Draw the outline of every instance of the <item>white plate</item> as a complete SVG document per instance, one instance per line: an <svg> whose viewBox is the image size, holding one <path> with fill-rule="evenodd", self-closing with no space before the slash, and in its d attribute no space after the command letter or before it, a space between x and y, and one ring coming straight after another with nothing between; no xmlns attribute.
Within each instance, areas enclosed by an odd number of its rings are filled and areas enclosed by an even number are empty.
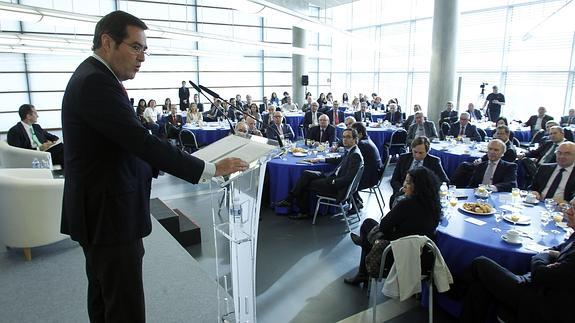
<svg viewBox="0 0 575 323"><path fill-rule="evenodd" d="M567 223L565 222L557 222L554 224L558 227L565 228L567 228Z"/></svg>
<svg viewBox="0 0 575 323"><path fill-rule="evenodd" d="M531 222L531 218L529 217L524 215L520 215L520 219L517 221L515 223L520 225L529 225ZM512 220L511 219L511 214L507 214L503 216L503 219L507 221L507 222L514 223Z"/></svg>
<svg viewBox="0 0 575 323"><path fill-rule="evenodd" d="M293 152L293 154L292 152L293 156L298 157L307 157L307 153L299 152Z"/></svg>
<svg viewBox="0 0 575 323"><path fill-rule="evenodd" d="M491 208L492 211L488 213L479 213L472 211L465 210L463 207L463 205L460 205L459 208L461 210L466 213L467 213L480 216L487 216L495 214L496 211L494 207L492 205Z"/></svg>
<svg viewBox="0 0 575 323"><path fill-rule="evenodd" d="M513 242L509 240L508 239L506 235L502 235L501 238L504 241L510 244L515 245L521 245L522 243L522 238L519 238L519 241Z"/></svg>

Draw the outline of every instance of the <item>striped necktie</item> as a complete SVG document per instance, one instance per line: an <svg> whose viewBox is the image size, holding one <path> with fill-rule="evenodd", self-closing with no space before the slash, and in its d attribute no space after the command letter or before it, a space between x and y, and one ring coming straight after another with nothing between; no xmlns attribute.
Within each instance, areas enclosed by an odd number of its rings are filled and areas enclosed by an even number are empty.
<svg viewBox="0 0 575 323"><path fill-rule="evenodd" d="M38 138L37 137L35 133L34 129L32 125L30 125L30 129L32 134L32 138L34 142L37 146L38 148L42 145Z"/></svg>

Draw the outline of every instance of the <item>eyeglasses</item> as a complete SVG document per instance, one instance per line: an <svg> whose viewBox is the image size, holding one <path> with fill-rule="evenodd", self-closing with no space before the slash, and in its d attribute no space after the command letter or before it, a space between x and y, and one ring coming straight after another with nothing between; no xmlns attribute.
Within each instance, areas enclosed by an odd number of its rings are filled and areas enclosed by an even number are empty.
<svg viewBox="0 0 575 323"><path fill-rule="evenodd" d="M148 49L138 44L128 44L127 42L123 41L121 42L127 45L127 46L131 48L132 52L137 55L143 54L144 55L149 56L149 53L145 51Z"/></svg>

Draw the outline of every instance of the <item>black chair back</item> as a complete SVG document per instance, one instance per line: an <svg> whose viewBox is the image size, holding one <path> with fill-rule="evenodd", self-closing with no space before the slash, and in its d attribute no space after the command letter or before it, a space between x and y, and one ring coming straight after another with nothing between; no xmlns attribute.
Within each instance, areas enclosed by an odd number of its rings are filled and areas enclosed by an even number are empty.
<svg viewBox="0 0 575 323"><path fill-rule="evenodd" d="M451 179L451 184L456 186L458 188L466 188L469 184L475 167L472 163L468 162L463 162L458 166L453 175Z"/></svg>
<svg viewBox="0 0 575 323"><path fill-rule="evenodd" d="M445 139L445 136L449 135L450 129L450 124L446 122L445 122L441 124L440 139L443 140Z"/></svg>
<svg viewBox="0 0 575 323"><path fill-rule="evenodd" d="M393 155L405 153L406 152L406 148L407 132L405 129L397 129L392 135L390 141L389 149L388 151L389 155Z"/></svg>
<svg viewBox="0 0 575 323"><path fill-rule="evenodd" d="M534 145L535 143L539 143L543 137L545 132L544 132L543 128L533 135L533 136L530 142L530 145Z"/></svg>
<svg viewBox="0 0 575 323"><path fill-rule="evenodd" d="M486 136L487 136L487 135L484 129L480 128L476 128L478 133L479 133L481 140L482 141L484 141Z"/></svg>
<svg viewBox="0 0 575 323"><path fill-rule="evenodd" d="M520 147L521 144L520 143L518 139L514 137L514 138L511 139L514 146L516 147Z"/></svg>
<svg viewBox="0 0 575 323"><path fill-rule="evenodd" d="M180 143L182 146L182 150L187 151L185 152L191 153L199 149L196 139L195 135L191 130L183 128L180 132L179 137Z"/></svg>
<svg viewBox="0 0 575 323"><path fill-rule="evenodd" d="M349 186L345 196L342 200L337 202L339 202L349 200L355 192L357 192L359 184L361 180L363 173L364 167L365 166L361 165L353 180L352 181Z"/></svg>
<svg viewBox="0 0 575 323"><path fill-rule="evenodd" d="M565 139L572 142L574 141L574 137L573 132L570 128L565 127L563 128L564 134Z"/></svg>

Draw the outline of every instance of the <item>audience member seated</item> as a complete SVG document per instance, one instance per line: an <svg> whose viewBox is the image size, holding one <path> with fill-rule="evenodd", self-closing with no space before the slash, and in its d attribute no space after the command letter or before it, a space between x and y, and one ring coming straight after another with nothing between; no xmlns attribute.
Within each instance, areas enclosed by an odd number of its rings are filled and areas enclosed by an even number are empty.
<svg viewBox="0 0 575 323"><path fill-rule="evenodd" d="M559 145L556 152L556 163L544 164L539 167L530 188L539 200L543 200L546 198L552 198L560 202L568 201L573 199L575 191L575 176L573 170L575 159L575 143L566 141Z"/></svg>
<svg viewBox="0 0 575 323"><path fill-rule="evenodd" d="M508 162L501 159L506 150L505 144L500 139L494 139L489 142L487 156L489 161L483 161L475 166L469 185L470 188L477 188L480 184L489 185L490 190L497 192L511 192L511 189L517 187L517 165L512 162Z"/></svg>
<svg viewBox="0 0 575 323"><path fill-rule="evenodd" d="M161 109L160 111L156 110L156 101L152 99L151 98L148 102L146 109L144 111L143 115L144 119L148 122L156 123L158 121L157 118L158 114L161 114Z"/></svg>
<svg viewBox="0 0 575 323"><path fill-rule="evenodd" d="M374 100L372 101L372 105L371 107L372 109L377 111L382 110L382 111L386 109L383 108L385 108L382 102L380 101L382 101L381 97L377 96L376 96Z"/></svg>
<svg viewBox="0 0 575 323"><path fill-rule="evenodd" d="M190 105L188 112L187 110L186 123L189 124L193 124L202 125L203 123L203 116L201 112L199 112L197 104L193 101Z"/></svg>
<svg viewBox="0 0 575 323"><path fill-rule="evenodd" d="M355 96L351 103L350 109L355 112L360 110L360 102L358 98L356 97Z"/></svg>
<svg viewBox="0 0 575 323"><path fill-rule="evenodd" d="M407 130L408 130L411 125L415 122L415 113L422 110L421 106L419 104L415 104L413 108L414 114L409 116L403 124L403 128Z"/></svg>
<svg viewBox="0 0 575 323"><path fill-rule="evenodd" d="M558 146L565 141L564 137L563 130L560 126L554 126L550 128L549 136L550 140L541 145L536 149L520 155L516 156L520 159L524 166L528 177L532 178L539 166L545 163L556 163L556 156L555 152Z"/></svg>
<svg viewBox="0 0 575 323"><path fill-rule="evenodd" d="M171 99L170 98L166 98L163 107L163 111L161 112L165 115L169 113L172 105L171 103Z"/></svg>
<svg viewBox="0 0 575 323"><path fill-rule="evenodd" d="M270 98L270 103L271 105L275 105L276 107L280 106L280 102L276 92L272 92Z"/></svg>
<svg viewBox="0 0 575 323"><path fill-rule="evenodd" d="M325 105L327 104L327 100L324 93L320 93L319 97L316 102L318 103L319 108L320 112L322 112L328 109Z"/></svg>
<svg viewBox="0 0 575 323"><path fill-rule="evenodd" d="M344 122L345 118L344 112L340 111L339 110L339 103L336 99L333 103L332 109L328 110L326 113L328 116L330 120L330 124L336 126L341 123Z"/></svg>
<svg viewBox="0 0 575 323"><path fill-rule="evenodd" d="M144 99L140 99L136 108L136 115L141 122L144 123L144 119L143 115L146 108L147 108L147 104L145 100Z"/></svg>
<svg viewBox="0 0 575 323"><path fill-rule="evenodd" d="M562 116L560 122L561 126L566 127L575 124L575 109L571 108L569 111L567 116Z"/></svg>
<svg viewBox="0 0 575 323"><path fill-rule="evenodd" d="M278 141L278 133L281 139L288 138L291 140L295 139L294 133L290 125L283 122L283 113L280 111L275 111L273 115L273 124L266 129L266 138Z"/></svg>
<svg viewBox="0 0 575 323"><path fill-rule="evenodd" d="M247 123L248 127L248 133L251 135L263 136L261 131L257 129L257 121L254 119L249 117L244 121Z"/></svg>
<svg viewBox="0 0 575 323"><path fill-rule="evenodd" d="M384 120L388 121L392 124L399 124L403 122L402 112L397 111L397 104L393 103L389 105L389 109L388 113L386 113Z"/></svg>
<svg viewBox="0 0 575 323"><path fill-rule="evenodd" d="M391 104L395 104L396 107L396 111L402 112L401 107L398 102L398 99L396 98L392 99L388 100L388 102L386 106L386 112L389 112L389 108Z"/></svg>
<svg viewBox="0 0 575 323"><path fill-rule="evenodd" d="M243 110L245 104L246 103L242 101L240 93L235 96L235 100L233 100L234 106L242 110ZM232 104L232 100L231 99L229 100L230 104Z"/></svg>
<svg viewBox="0 0 575 323"><path fill-rule="evenodd" d="M508 126L509 125L508 122L507 118L503 117L499 117L496 122L496 125L494 126L498 127L502 125Z"/></svg>
<svg viewBox="0 0 575 323"><path fill-rule="evenodd" d="M480 110L476 109L475 108L473 103L469 103L468 106L468 108L466 112L469 113L471 122L472 121L481 121L482 119L482 115Z"/></svg>
<svg viewBox="0 0 575 323"><path fill-rule="evenodd" d="M259 106L259 112L263 114L264 112L268 110L268 105L270 105L270 101L269 103L267 96L263 96L262 101L262 102Z"/></svg>
<svg viewBox="0 0 575 323"><path fill-rule="evenodd" d="M407 132L407 137L406 144L410 145L414 138L423 136L428 138L430 141L438 137L435 125L432 121L425 121L425 116L424 118L423 112L419 111L414 114L415 118L414 117L415 122L409 128Z"/></svg>
<svg viewBox="0 0 575 323"><path fill-rule="evenodd" d="M371 113L369 112L367 112L367 102L362 102L360 107L360 111L356 111L354 114L355 119L359 122L370 122L371 120Z"/></svg>
<svg viewBox="0 0 575 323"><path fill-rule="evenodd" d="M315 102L319 109L319 104L313 100L311 96L308 96L306 100L308 101L306 103L302 105L302 112L306 113L310 111L312 106L312 103Z"/></svg>
<svg viewBox="0 0 575 323"><path fill-rule="evenodd" d="M365 263L365 258L375 243L386 243L381 240L391 241L410 235L424 235L433 240L441 215L441 209L439 193L440 182L432 171L424 167L416 167L409 170L402 185L403 198L397 202L385 216L381 218L379 224L376 220L369 218L362 223L359 235L350 233L353 243L361 247L361 252L359 268L357 274L353 277L343 279L346 284L356 285L363 283L367 283L368 279L367 269Z"/></svg>
<svg viewBox="0 0 575 323"><path fill-rule="evenodd" d="M379 150L373 141L369 137L365 126L361 123L355 123L350 127L358 132L358 142L357 144L363 157L364 163L364 168L361 180L357 190L364 190L377 185L382 174L380 172L383 166ZM363 206L363 201L359 193L357 192L353 195L360 210Z"/></svg>
<svg viewBox="0 0 575 323"><path fill-rule="evenodd" d="M164 118L166 118L166 135L168 139L177 139L179 138L179 134L181 130L182 124L182 116L178 114L178 111L175 105L170 105L170 110L171 114Z"/></svg>
<svg viewBox="0 0 575 323"><path fill-rule="evenodd" d="M262 120L262 115L259 113L257 104L256 103L252 103L247 107L249 107L248 112L252 117L261 122ZM244 117L244 119L250 118L248 117ZM251 102L251 97L250 100Z"/></svg>
<svg viewBox="0 0 575 323"><path fill-rule="evenodd" d="M529 126L531 129L531 135L533 135L540 130L545 128L545 126L546 122L553 119L553 117L546 114L546 108L542 106L538 108L538 113L537 115L533 115L528 119L529 120L522 125L526 127Z"/></svg>
<svg viewBox="0 0 575 323"><path fill-rule="evenodd" d="M575 234L572 234L568 239L556 246L537 254L531 258L531 270L528 274L517 275L488 258L482 256L473 260L470 269L471 280L465 296L461 318L462 323L484 323L493 304L500 308L506 309L512 317L510 322L528 322L532 323L547 322L575 322L575 312L566 301L572 299L575 292L575 281L572 276L575 271ZM572 200L571 206L565 213L568 227L575 229L575 204Z"/></svg>
<svg viewBox="0 0 575 323"><path fill-rule="evenodd" d="M424 166L433 172L438 177L441 182L449 183L449 180L442 166L440 158L429 154L430 146L430 140L426 137L416 137L411 143L411 152L405 153L400 155L397 162L392 176L390 182L393 192L392 196L390 198L390 205L393 205L394 200L400 195L402 194L401 189L403 187L403 183L409 170L420 166Z"/></svg>
<svg viewBox="0 0 575 323"><path fill-rule="evenodd" d="M18 111L21 121L9 129L7 136L7 143L11 146L27 149L45 151L50 152L53 165L60 165L63 167L64 158L63 144L55 144L60 138L43 129L37 122L38 118L38 115L34 106L30 104L24 104L20 106Z"/></svg>
<svg viewBox="0 0 575 323"><path fill-rule="evenodd" d="M222 102L220 99L216 99L210 109L210 110L205 113L204 114L204 121L209 122L213 122L218 121L218 118L223 117L223 111Z"/></svg>
<svg viewBox="0 0 575 323"><path fill-rule="evenodd" d="M197 93L193 95L193 103L195 103L198 109L198 111L203 112L203 105L199 100L199 96Z"/></svg>
<svg viewBox="0 0 575 323"><path fill-rule="evenodd" d="M517 159L516 148L510 139L510 131L507 126L503 125L504 126L498 126L494 135L494 139L498 139L505 143L506 148L505 152L501 158L502 160L513 163ZM488 153L481 158L476 159L474 162L475 165L477 165L483 161L488 161Z"/></svg>
<svg viewBox="0 0 575 323"><path fill-rule="evenodd" d="M311 216L306 212L309 208L309 198L311 191L326 196L334 197L339 200L344 198L350 185L363 163L363 158L357 145L358 139L357 131L353 129L345 129L343 132L343 142L346 152L343 156L334 158L317 158L311 159L311 162L325 162L338 165L333 172L324 173L316 171L305 170L302 175L286 199L279 201L275 206L286 207L291 207L292 203L296 202L300 211L297 215L289 216L293 219L303 219Z"/></svg>
<svg viewBox="0 0 575 323"><path fill-rule="evenodd" d="M448 101L446 104L446 109L441 112L440 115L440 119L438 123L438 124L440 128L443 123L445 123L451 124L457 121L457 115L458 115L457 111L453 110L453 105L452 101Z"/></svg>
<svg viewBox="0 0 575 323"><path fill-rule="evenodd" d="M308 133L308 129L319 124L319 118L322 114L322 113L318 111L319 106L317 102L312 102L310 111L306 112L304 116L303 125L306 130L305 132Z"/></svg>
<svg viewBox="0 0 575 323"><path fill-rule="evenodd" d="M255 104L252 100L252 98L250 94L247 94L246 96L246 100L242 107L245 110L247 110L251 108L252 104ZM256 105L255 112L258 112L258 107L256 103Z"/></svg>
<svg viewBox="0 0 575 323"><path fill-rule="evenodd" d="M449 134L455 137L465 137L469 138L474 141L481 141L481 138L477 130L476 126L469 123L469 114L466 112L461 113L459 122L452 123Z"/></svg>
<svg viewBox="0 0 575 323"><path fill-rule="evenodd" d="M267 113L262 114L262 130L264 135L266 134L267 130L273 123L273 116L276 111L276 110L275 106L270 104L268 107Z"/></svg>
<svg viewBox="0 0 575 323"><path fill-rule="evenodd" d="M326 142L331 143L336 142L336 130L334 126L329 123L329 119L327 115L321 115L319 118L319 125L311 128L307 131L306 139L312 140L316 142Z"/></svg>
<svg viewBox="0 0 575 323"><path fill-rule="evenodd" d="M230 98L229 103L222 101L222 107L223 109L226 113L227 119L228 119L233 122L242 120L243 118L242 113L236 109L240 109L242 108L238 108L238 101L234 98Z"/></svg>
<svg viewBox="0 0 575 323"><path fill-rule="evenodd" d="M244 137L248 134L249 130L249 128L245 121L240 121L238 122L237 122L234 128L235 134L237 135L244 136Z"/></svg>
<svg viewBox="0 0 575 323"><path fill-rule="evenodd" d="M297 104L293 103L291 97L288 96L285 103L281 106L281 110L284 112L294 112L298 111L298 109Z"/></svg>

